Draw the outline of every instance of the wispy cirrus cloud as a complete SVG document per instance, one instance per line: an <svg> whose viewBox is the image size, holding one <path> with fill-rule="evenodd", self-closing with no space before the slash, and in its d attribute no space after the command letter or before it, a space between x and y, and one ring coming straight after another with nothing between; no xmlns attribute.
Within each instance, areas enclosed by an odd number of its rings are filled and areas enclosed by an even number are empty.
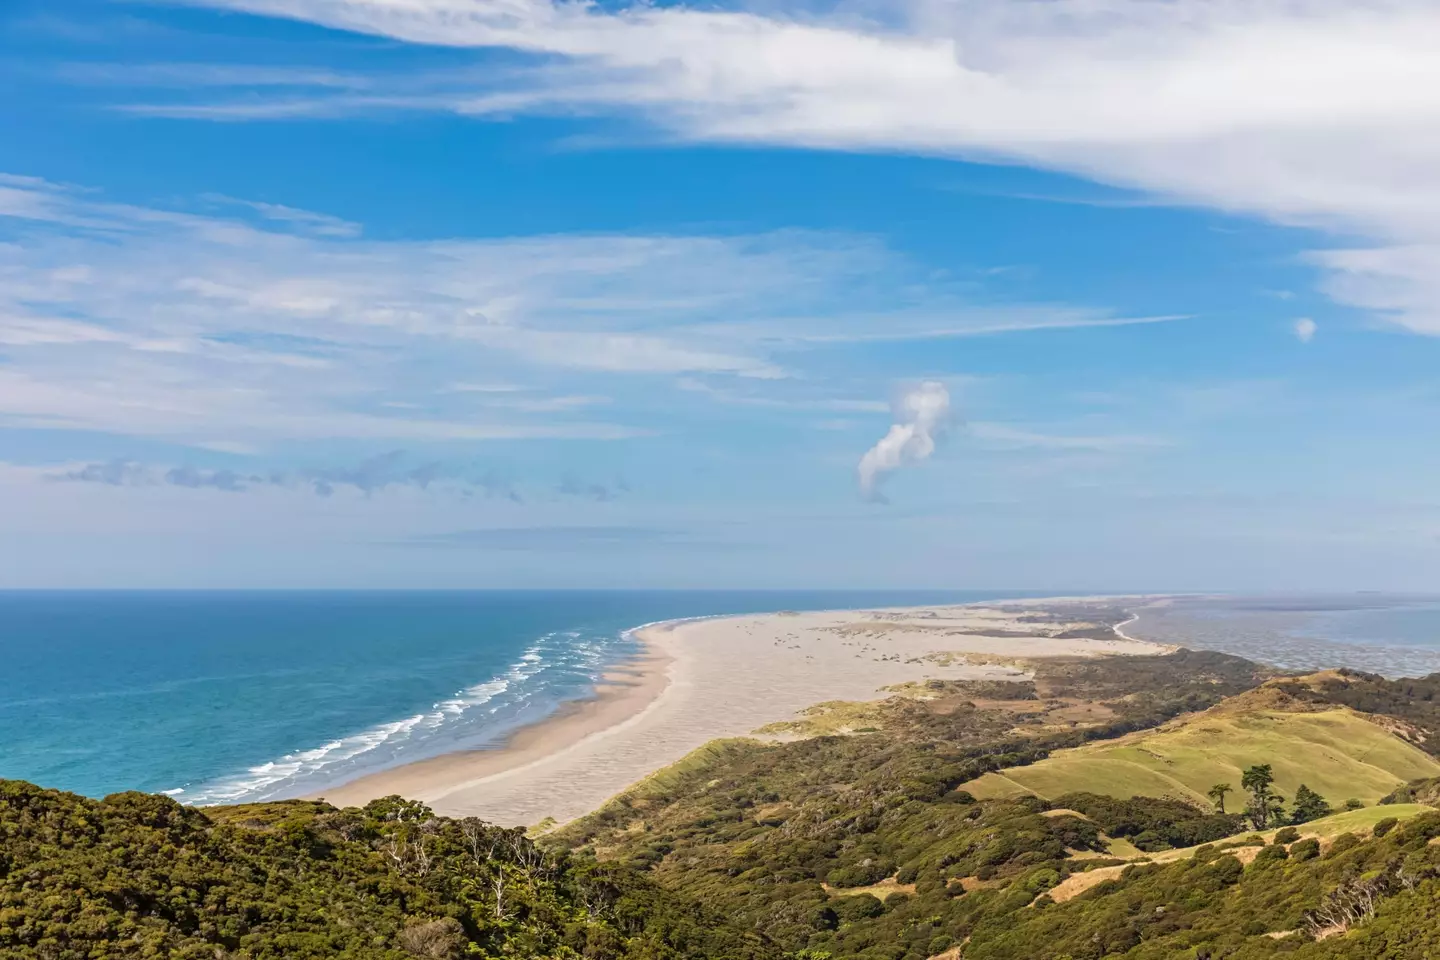
<svg viewBox="0 0 1440 960"><path fill-rule="evenodd" d="M1345 0L1141 0L939 4L910 0L865 8L867 17L844 5L743 9L669 5L600 6L552 0L191 0L200 5L315 23L341 30L450 49L505 50L530 58L518 67L429 89L379 74L364 92L340 91L318 84L273 100L243 96L138 105L153 113L216 119L319 115L377 109L443 110L477 117L580 112L638 116L674 137L696 141L795 145L826 149L897 151L1023 164L1072 173L1165 201L1204 206L1366 239L1315 258L1337 300L1368 309L1414 332L1440 334L1436 292L1426 280L1440 272L1440 141L1430 134L1440 116L1440 9L1428 0L1352 3Z"/></svg>
<svg viewBox="0 0 1440 960"><path fill-rule="evenodd" d="M408 443L548 438L615 439L650 433L648 405L626 405L621 386L638 378L705 378L710 385L776 383L792 376L812 346L1152 321L1063 305L977 305L868 236L790 231L753 235L569 235L477 240L384 241L365 239L360 224L278 203L199 197L200 212L112 203L87 192L22 177L6 177L0 188L0 342L9 352L0 373L0 426L120 433L219 449L259 449L272 442L341 438Z"/></svg>
<svg viewBox="0 0 1440 960"><path fill-rule="evenodd" d="M208 193L202 199L223 204L232 204L248 208L267 220L294 227L304 233L325 237L359 237L362 232L362 225L330 215L279 204L242 200Z"/></svg>

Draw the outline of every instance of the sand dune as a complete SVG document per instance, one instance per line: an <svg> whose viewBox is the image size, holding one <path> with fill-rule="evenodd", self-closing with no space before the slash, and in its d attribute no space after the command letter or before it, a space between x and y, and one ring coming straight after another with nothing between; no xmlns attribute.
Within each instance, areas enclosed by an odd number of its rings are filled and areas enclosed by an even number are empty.
<svg viewBox="0 0 1440 960"><path fill-rule="evenodd" d="M447 816L475 815L500 824L534 824L549 816L563 822L590 811L630 784L714 738L748 734L767 723L788 719L821 700L874 700L883 686L925 678L1014 679L1024 673L1004 658L1158 653L1166 648L1109 634L1106 625L1082 618L1087 610L1069 601L1051 608L1034 601L1022 604L753 615L659 624L636 631L647 653L597 687L597 696L519 733L502 749L458 753L371 775L323 793L329 801L348 806L395 792L425 802Z"/></svg>

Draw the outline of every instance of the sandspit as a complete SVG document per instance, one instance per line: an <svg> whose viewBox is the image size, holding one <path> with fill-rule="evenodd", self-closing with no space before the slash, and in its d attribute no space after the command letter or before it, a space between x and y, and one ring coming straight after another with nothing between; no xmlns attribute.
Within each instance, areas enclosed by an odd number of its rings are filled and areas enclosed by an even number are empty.
<svg viewBox="0 0 1440 960"><path fill-rule="evenodd" d="M789 719L804 708L826 700L875 700L884 686L925 678L1004 679L1024 674L1007 659L1160 653L1169 648L1116 635L1108 626L1126 615L1102 621L1102 604L1059 600L1053 605L1030 603L749 615L656 624L635 632L646 653L603 680L593 699L574 704L548 720L520 731L501 749L457 753L374 774L322 792L333 804L350 805L393 793L421 800L443 815L479 817L505 825L535 824L548 817L563 822L588 812L635 781L715 738L748 735L767 723Z"/></svg>

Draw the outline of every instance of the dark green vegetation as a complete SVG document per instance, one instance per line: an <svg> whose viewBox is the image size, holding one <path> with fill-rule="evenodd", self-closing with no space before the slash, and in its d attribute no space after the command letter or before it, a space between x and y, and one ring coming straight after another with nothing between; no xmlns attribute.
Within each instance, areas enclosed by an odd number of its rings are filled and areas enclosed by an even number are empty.
<svg viewBox="0 0 1440 960"><path fill-rule="evenodd" d="M1247 820L1241 815L1213 813L1201 810L1183 800L1142 798L1120 799L1089 793L1076 793L1060 797L1055 802L1056 808L1074 810L1084 815L1108 836L1126 838L1141 851L1152 852L1195 846L1229 837L1246 828Z"/></svg>
<svg viewBox="0 0 1440 960"><path fill-rule="evenodd" d="M1419 960L1440 955L1440 851L1430 841L1440 835L1439 811L1407 821L1376 839L1363 840L1347 833L1323 852L1315 839L1262 847L1247 867L1233 855L1207 846L1177 863L1135 866L1066 903L1041 903L978 926L964 954L966 960L1013 960L1120 957L1135 960L1181 958L1241 960L1282 956L1303 960L1350 958L1357 960Z"/></svg>
<svg viewBox="0 0 1440 960"><path fill-rule="evenodd" d="M694 904L628 869L538 849L521 831L497 829L475 820L434 819L423 806L401 800L377 801L359 811L300 801L198 811L163 797L124 792L99 802L13 781L0 781L0 957L16 960L67 960L144 957L212 960L334 958L584 957L600 960L756 959L778 955L759 935L738 932Z"/></svg>
<svg viewBox="0 0 1440 960"><path fill-rule="evenodd" d="M1398 788L1379 802L1382 804L1422 803L1440 807L1440 778L1428 778L1421 780L1414 781Z"/></svg>

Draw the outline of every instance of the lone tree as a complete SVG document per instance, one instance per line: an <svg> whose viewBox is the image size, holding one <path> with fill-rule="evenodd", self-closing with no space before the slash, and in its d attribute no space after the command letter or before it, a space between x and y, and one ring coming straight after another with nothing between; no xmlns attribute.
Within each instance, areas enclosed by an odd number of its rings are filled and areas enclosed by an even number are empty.
<svg viewBox="0 0 1440 960"><path fill-rule="evenodd" d="M1218 813L1225 814L1225 796L1234 789L1228 783L1217 783L1207 790L1207 796L1211 799L1215 806Z"/></svg>
<svg viewBox="0 0 1440 960"><path fill-rule="evenodd" d="M1302 783L1297 789L1293 803L1290 821L1293 824L1301 824L1327 816L1332 812L1332 808L1323 797Z"/></svg>
<svg viewBox="0 0 1440 960"><path fill-rule="evenodd" d="M1283 817L1283 797L1273 790L1274 775L1270 764L1249 766L1242 774L1241 787L1250 795L1245 812L1255 830L1264 829Z"/></svg>

